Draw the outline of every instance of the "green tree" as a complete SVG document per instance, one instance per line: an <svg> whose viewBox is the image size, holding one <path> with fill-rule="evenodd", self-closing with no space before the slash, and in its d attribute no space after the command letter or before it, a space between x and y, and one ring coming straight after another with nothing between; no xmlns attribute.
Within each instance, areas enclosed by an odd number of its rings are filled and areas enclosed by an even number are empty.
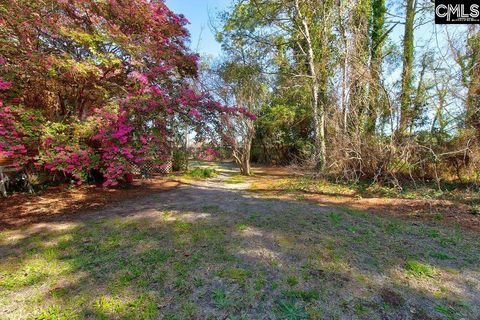
<svg viewBox="0 0 480 320"><path fill-rule="evenodd" d="M371 80L369 90L369 106L366 127L367 132L371 134L375 132L376 119L377 111L381 109L384 100L383 96L381 80L382 66L383 44L388 34L387 30L385 30L385 17L386 9L385 0L373 0L372 5L371 32L370 67L370 74Z"/></svg>
<svg viewBox="0 0 480 320"><path fill-rule="evenodd" d="M264 67L263 72L273 73L280 77L292 77L296 79L296 86L308 88L309 103L312 117L313 155L316 171L322 171L326 165L326 113L329 103L329 97L328 93L332 70L333 11L333 0L322 1L306 0L280 0L274 1L256 0L248 1L235 1L234 9L222 17L224 34L233 34L233 38L242 39L244 45L248 43L259 48L264 48L268 52L277 52L277 54L266 53L266 58L272 62L273 67ZM286 48L287 53L283 56L278 52Z"/></svg>

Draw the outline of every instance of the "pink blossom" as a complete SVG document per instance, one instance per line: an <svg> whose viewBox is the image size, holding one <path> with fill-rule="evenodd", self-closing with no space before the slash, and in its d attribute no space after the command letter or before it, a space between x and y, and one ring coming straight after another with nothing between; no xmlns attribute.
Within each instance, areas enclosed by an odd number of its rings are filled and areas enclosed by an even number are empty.
<svg viewBox="0 0 480 320"><path fill-rule="evenodd" d="M10 82L4 81L4 80L0 78L0 90L7 90L11 88L12 87L12 83Z"/></svg>
<svg viewBox="0 0 480 320"><path fill-rule="evenodd" d="M137 71L132 71L130 75L131 77L137 80L144 85L148 85L149 82L148 77L141 73Z"/></svg>
<svg viewBox="0 0 480 320"><path fill-rule="evenodd" d="M194 108L190 110L189 115L194 117L199 120L199 119L203 118L202 117L200 113L197 109Z"/></svg>
<svg viewBox="0 0 480 320"><path fill-rule="evenodd" d="M163 96L164 94L163 90L162 90L157 86L151 86L150 89L150 91L154 94L158 96Z"/></svg>

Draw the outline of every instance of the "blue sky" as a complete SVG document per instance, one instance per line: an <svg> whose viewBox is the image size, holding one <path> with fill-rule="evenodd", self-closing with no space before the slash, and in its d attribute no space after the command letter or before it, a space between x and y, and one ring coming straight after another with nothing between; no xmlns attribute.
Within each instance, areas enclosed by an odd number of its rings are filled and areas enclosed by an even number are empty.
<svg viewBox="0 0 480 320"><path fill-rule="evenodd" d="M191 49L203 55L211 55L215 56L220 54L221 50L220 45L215 40L210 27L210 20L216 18L216 12L225 10L229 5L231 1L229 0L166 0L166 3L169 8L176 13L182 14L190 21L190 25L187 26L191 34Z"/></svg>

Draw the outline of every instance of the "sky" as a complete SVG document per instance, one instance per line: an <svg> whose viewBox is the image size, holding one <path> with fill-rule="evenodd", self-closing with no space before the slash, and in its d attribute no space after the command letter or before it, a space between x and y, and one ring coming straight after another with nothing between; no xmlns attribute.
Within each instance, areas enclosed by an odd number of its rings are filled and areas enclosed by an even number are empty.
<svg viewBox="0 0 480 320"><path fill-rule="evenodd" d="M210 21L214 19L217 12L227 9L231 1L229 0L166 0L167 6L174 12L178 14L182 14L191 22L187 27L191 34L191 41L190 46L192 50L203 55L209 55L218 56L221 52L220 44L216 42L210 26Z"/></svg>

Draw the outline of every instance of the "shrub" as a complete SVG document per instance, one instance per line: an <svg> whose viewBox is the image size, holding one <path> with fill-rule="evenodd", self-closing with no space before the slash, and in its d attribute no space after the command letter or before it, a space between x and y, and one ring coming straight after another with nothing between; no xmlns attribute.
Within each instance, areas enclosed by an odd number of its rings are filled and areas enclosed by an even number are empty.
<svg viewBox="0 0 480 320"><path fill-rule="evenodd" d="M207 168L196 168L191 170L187 173L187 177L204 179L215 177L219 174L213 169Z"/></svg>
<svg viewBox="0 0 480 320"><path fill-rule="evenodd" d="M172 152L172 170L175 171L182 171L187 169L188 158L188 154L183 150L177 149Z"/></svg>

